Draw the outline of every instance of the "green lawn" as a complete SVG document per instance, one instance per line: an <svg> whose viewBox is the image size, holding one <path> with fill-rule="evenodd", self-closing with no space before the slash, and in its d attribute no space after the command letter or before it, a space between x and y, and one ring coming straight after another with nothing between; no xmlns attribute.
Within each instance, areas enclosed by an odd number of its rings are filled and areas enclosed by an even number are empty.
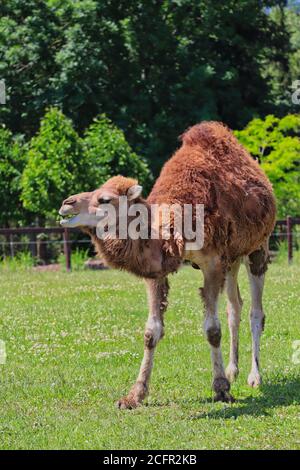
<svg viewBox="0 0 300 470"><path fill-rule="evenodd" d="M0 366L0 447L4 449L37 449L42 448L69 449L267 449L300 448L300 364L292 363L293 341L300 340L300 262L290 267L274 263L269 270L265 294L266 328L262 340L262 366L264 383L260 390L252 390L245 384L250 368L250 337L248 320L249 296L245 271L241 269L240 282L244 304L241 330L240 375L232 390L237 402L233 405L212 402L209 348L202 332L202 310L198 290L202 282L201 273L187 267L171 279L170 305L166 317L166 336L158 346L149 397L146 405L134 411L120 411L115 408L115 401L126 393L136 378L143 351L143 329L147 314L146 296L143 282L127 274L114 271L61 273L16 272L0 271L0 338L6 342L7 358L6 364ZM225 299L221 298L220 311L223 328L223 349L226 362L228 357L228 334L225 311Z"/></svg>

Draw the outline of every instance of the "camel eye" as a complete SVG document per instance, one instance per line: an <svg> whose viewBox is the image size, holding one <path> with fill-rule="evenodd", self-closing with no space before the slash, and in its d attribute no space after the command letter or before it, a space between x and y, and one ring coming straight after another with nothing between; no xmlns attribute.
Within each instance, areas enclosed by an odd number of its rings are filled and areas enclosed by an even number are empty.
<svg viewBox="0 0 300 470"><path fill-rule="evenodd" d="M111 200L111 198L107 197L99 197L98 202L101 206L101 204L106 204L110 202Z"/></svg>

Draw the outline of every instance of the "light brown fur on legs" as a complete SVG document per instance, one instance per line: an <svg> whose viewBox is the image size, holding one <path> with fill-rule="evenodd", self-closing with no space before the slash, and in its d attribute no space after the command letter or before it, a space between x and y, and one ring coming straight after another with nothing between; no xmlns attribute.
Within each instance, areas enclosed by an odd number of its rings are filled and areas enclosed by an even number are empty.
<svg viewBox="0 0 300 470"><path fill-rule="evenodd" d="M265 320L265 315L263 310L262 299L265 278L265 274L256 275L252 273L250 264L246 263L247 272L250 284L251 298L250 319L250 323L252 339L252 361L251 370L248 379L249 386L256 387L261 384L260 365L260 339L264 328Z"/></svg>
<svg viewBox="0 0 300 470"><path fill-rule="evenodd" d="M204 287L200 290L205 309L205 315L204 328L211 350L211 356L213 368L213 388L215 392L214 401L221 401L232 402L234 400L230 393L230 384L226 377L224 369L221 347L221 326L218 317L218 298L224 284L224 274L222 268L222 264L220 258L214 257L209 260L201 266L204 276Z"/></svg>
<svg viewBox="0 0 300 470"><path fill-rule="evenodd" d="M149 310L149 315L145 330L144 339L144 355L137 380L128 395L119 400L117 404L120 409L128 408L130 409L135 408L141 403L148 393L150 379L153 363L155 348L159 341L164 336L164 325L163 316L168 304L167 299L169 287L167 278L163 278L158 280L146 280L148 294Z"/></svg>
<svg viewBox="0 0 300 470"><path fill-rule="evenodd" d="M239 328L241 316L241 311L243 303L239 292L238 281L237 281L240 264L240 258L232 267L226 276L226 290L228 299L227 308L227 315L230 334L230 358L229 363L226 369L226 376L231 383L237 378L239 371L238 367L239 343Z"/></svg>

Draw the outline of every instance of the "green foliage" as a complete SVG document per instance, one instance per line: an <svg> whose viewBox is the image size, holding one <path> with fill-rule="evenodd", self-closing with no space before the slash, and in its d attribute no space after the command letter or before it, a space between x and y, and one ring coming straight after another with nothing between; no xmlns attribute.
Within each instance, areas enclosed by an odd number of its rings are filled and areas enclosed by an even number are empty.
<svg viewBox="0 0 300 470"><path fill-rule="evenodd" d="M87 250L83 250L81 249L77 248L71 252L71 263L72 271L79 271L84 270L85 264L85 263L88 259L88 248ZM61 267L61 271L66 271L66 260L65 256L62 252L59 256L58 261Z"/></svg>
<svg viewBox="0 0 300 470"><path fill-rule="evenodd" d="M103 115L94 120L94 121L85 132L83 142L83 146L85 157L88 167L89 176L88 174L90 188L94 188L99 186L112 176L119 174L136 178L147 190L151 181L151 174L145 161L134 153L125 138L124 133L115 126L112 123L108 118Z"/></svg>
<svg viewBox="0 0 300 470"><path fill-rule="evenodd" d="M24 203L24 207L45 218L55 217L63 199L69 195L87 190L92 190L98 187L113 175L119 174L135 177L148 189L151 181L151 175L146 163L133 152L126 140L122 131L116 128L105 116L101 116L93 122L86 132L83 139L78 136L71 123L57 108L51 108L42 120L40 129L36 136L31 139L26 155L26 165L22 178L22 199Z"/></svg>
<svg viewBox="0 0 300 470"><path fill-rule="evenodd" d="M264 120L260 119L253 119L244 130L235 132L240 141L256 159L258 159L273 185L278 205L278 215L281 216L291 215L298 216L300 212L300 115L288 115L281 119L269 115Z"/></svg>
<svg viewBox="0 0 300 470"><path fill-rule="evenodd" d="M13 257L5 257L0 263L0 271L8 271L12 272L21 271L26 271L32 269L35 263L35 261L30 252L19 252Z"/></svg>
<svg viewBox="0 0 300 470"><path fill-rule="evenodd" d="M85 164L82 149L82 143L75 130L73 129L71 121L64 116L58 109L52 108L46 114L41 123L40 129L37 135L33 137L29 145L27 155L27 162L22 179L22 197L25 207L38 214L47 217L55 216L60 205L63 199L70 194L83 191L88 188L85 176Z"/></svg>
<svg viewBox="0 0 300 470"><path fill-rule="evenodd" d="M300 4L297 0L297 2L289 2L290 4L288 9L286 9L286 21L287 29L290 34L290 47L289 62L290 72L292 80L300 80Z"/></svg>
<svg viewBox="0 0 300 470"><path fill-rule="evenodd" d="M271 89L270 93L271 99L277 114L282 115L289 113L298 112L297 104L293 103L291 95L295 90L296 85L292 84L299 80L300 72L300 5L298 1L281 1L271 9L269 15L271 19L277 26L279 30L277 47L281 47L281 53L280 57L276 55L266 61L264 66L265 74L265 78L268 82Z"/></svg>
<svg viewBox="0 0 300 470"><path fill-rule="evenodd" d="M0 118L14 132L20 132L30 134L37 129L40 117L44 114L44 110L51 103L51 77L57 73L58 68L55 62L56 55L62 43L62 27L59 23L55 10L49 6L45 0L5 0L0 3L0 77L6 80L7 100L7 106L0 106Z"/></svg>
<svg viewBox="0 0 300 470"><path fill-rule="evenodd" d="M271 112L282 116L293 109L290 94L292 80L299 79L299 2L280 0L231 0L216 3L209 0L143 1L122 0L118 2L89 0L7 0L0 3L0 78L6 81L7 103L0 106L0 120L15 134L23 133L29 139L38 131L26 153L27 162L22 184L22 198L27 209L44 217L52 217L65 194L95 187L112 174L121 173L136 176L149 189L149 172L143 160L135 155L144 156L154 174L158 173L163 163L175 149L177 137L186 127L205 119L221 120L239 130L255 116L264 116ZM296 165L297 146L294 138L282 142L270 162L265 151L263 164L274 183L277 197L283 207L291 213L297 212ZM20 207L20 190L11 186L19 181L15 171L22 173L21 157L8 156L10 169L0 185L0 195L5 194L7 186L12 190L15 207ZM0 213L0 225L30 220L30 216L10 212L9 202L5 201L5 216ZM40 119L51 106L60 108L75 126L58 112L44 118L38 132ZM102 137L107 152L100 146ZM286 165L288 175L282 176ZM288 163L285 155L291 155Z"/></svg>
<svg viewBox="0 0 300 470"><path fill-rule="evenodd" d="M269 12L275 6L282 8L285 2L281 0L229 0L222 2L183 0L171 2L167 0L160 1L122 0L118 2L89 0L74 1L68 0L7 0L0 5L0 76L6 80L8 93L8 106L0 106L0 117L15 132L24 131L31 136L37 127L39 118L43 115L46 106L59 105L80 131L86 129L97 115L105 113L125 134L134 151L145 156L156 173L175 148L178 135L188 126L204 119L221 119L234 128L242 128L254 115L266 114L276 100L270 93L274 87L265 77L267 64L279 63L286 67L289 39L285 23L276 21Z"/></svg>
<svg viewBox="0 0 300 470"><path fill-rule="evenodd" d="M13 139L12 133L3 126L0 129L0 199L1 203L0 220L0 226L4 226L8 227L12 222L13 226L27 215L22 212L22 205L20 201L20 197L21 189L20 184L22 172L25 164L24 154L20 139Z"/></svg>

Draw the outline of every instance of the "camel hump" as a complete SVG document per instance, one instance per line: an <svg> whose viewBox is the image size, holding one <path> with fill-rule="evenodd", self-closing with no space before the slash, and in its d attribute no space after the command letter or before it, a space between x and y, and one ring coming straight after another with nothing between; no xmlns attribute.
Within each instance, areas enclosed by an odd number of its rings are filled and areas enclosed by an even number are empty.
<svg viewBox="0 0 300 470"><path fill-rule="evenodd" d="M221 122L211 121L204 121L189 128L180 136L180 140L182 141L183 145L190 146L200 146L205 148L212 147L218 142L218 143L230 140L234 137L231 131L225 124Z"/></svg>

